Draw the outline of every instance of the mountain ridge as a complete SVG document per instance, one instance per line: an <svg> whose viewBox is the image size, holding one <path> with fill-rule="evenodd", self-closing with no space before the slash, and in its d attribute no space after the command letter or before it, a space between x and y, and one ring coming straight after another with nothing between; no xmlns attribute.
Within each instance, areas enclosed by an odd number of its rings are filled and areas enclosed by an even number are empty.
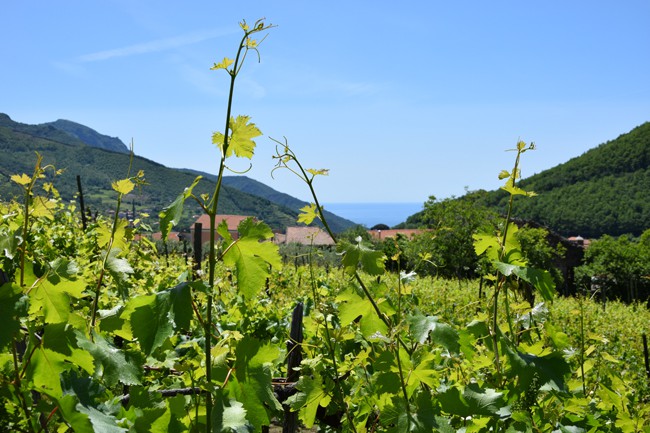
<svg viewBox="0 0 650 433"><path fill-rule="evenodd" d="M513 205L513 215L524 220L534 221L564 236L578 235L595 239L605 234L615 236L627 234L638 236L650 226L650 122L646 122L621 135L615 139L607 141L565 162L518 181L518 185L525 190L536 192L537 196L530 198L517 197ZM456 200L468 200L502 212L507 208L508 194L502 190L487 191L479 190L469 192ZM419 226L422 212L410 216L403 225L407 227Z"/></svg>
<svg viewBox="0 0 650 433"><path fill-rule="evenodd" d="M61 176L53 181L64 199L71 200L77 195L77 189L75 175L79 175L83 185L84 198L87 205L96 210L108 211L115 205L110 183L127 176L126 171L130 165L132 174L143 169L148 185L128 195L123 202L138 211L155 215L174 200L197 176L180 169L174 169L140 156L134 156L131 162L129 153L93 146L82 141L78 136L57 128L61 123L53 122L37 125L31 125L15 122L6 114L0 113L0 149L6 155L0 162L0 174L8 178L13 174L32 173L36 159L35 152L39 152L44 158L44 164L51 164L57 168L68 168ZM251 215L265 221L273 230L282 230L289 226L295 225L299 211L223 184L219 212L223 214ZM184 216L177 228L185 230L202 211L196 202L190 200L186 203ZM0 185L0 197L6 199L20 195L20 189L7 180ZM213 193L216 184L206 176L194 190L196 196ZM355 224L338 216L332 230L342 231ZM95 131L82 125L71 122L75 128L101 135Z"/></svg>

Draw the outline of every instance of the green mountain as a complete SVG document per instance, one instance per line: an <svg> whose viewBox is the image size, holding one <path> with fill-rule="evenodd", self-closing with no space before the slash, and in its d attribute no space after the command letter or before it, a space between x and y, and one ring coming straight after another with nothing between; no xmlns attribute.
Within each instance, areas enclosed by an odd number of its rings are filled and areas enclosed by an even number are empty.
<svg viewBox="0 0 650 433"><path fill-rule="evenodd" d="M513 208L515 217L541 224L564 236L579 235L589 238L596 238L606 234L614 236L629 234L637 236L650 227L650 122L646 122L631 131L586 152L582 155L550 169L521 180L519 184L523 189L536 192L537 196L532 198L516 197ZM506 209L508 197L503 190L489 192L483 191L470 192L458 200L470 199L502 212ZM419 218L418 213L407 220L409 226L417 225Z"/></svg>
<svg viewBox="0 0 650 433"><path fill-rule="evenodd" d="M71 121L60 119L54 122L43 124L46 125L50 125L59 130L66 132L76 138L90 146L106 150L123 153L129 153L129 149L118 137L109 137L99 133L88 127Z"/></svg>
<svg viewBox="0 0 650 433"><path fill-rule="evenodd" d="M264 198L274 203L297 211L310 203L298 199L290 195L278 191L261 182L255 180L244 176L224 176L223 180L223 184L249 194ZM336 232L340 232L356 225L353 221L343 218L329 211L325 210L324 214L331 229ZM208 178L216 181L216 176L193 170L186 169L185 171Z"/></svg>
<svg viewBox="0 0 650 433"><path fill-rule="evenodd" d="M175 199L197 176L184 170L169 168L145 158L134 156L132 163L129 154L122 151L119 146L112 146L116 151L93 146L100 145L104 147L114 139L99 134L89 128L67 121L60 121L39 125L29 125L15 122L5 114L0 114L0 150L3 156L0 160L0 198L6 200L21 195L21 189L9 179L12 174L32 174L36 160L36 151L43 156L43 165L48 164L65 171L52 180L64 200L73 200L78 193L76 177L80 177L86 206L93 212L106 212L114 209L116 194L111 187L111 183L128 176L127 170L131 164L131 175L143 169L147 185L137 189L123 200L123 210L131 212L135 210L136 214L148 213L155 228L158 213ZM219 213L228 214L251 215L263 220L277 231L296 224L298 211L255 195L224 185L220 196ZM183 217L177 228L186 230L202 211L195 201L187 200ZM194 190L195 195L210 194L215 190L215 181L205 177ZM354 224L349 222L336 228L341 230ZM84 143L89 134L92 138L91 145ZM52 177L54 171L48 170L48 177Z"/></svg>

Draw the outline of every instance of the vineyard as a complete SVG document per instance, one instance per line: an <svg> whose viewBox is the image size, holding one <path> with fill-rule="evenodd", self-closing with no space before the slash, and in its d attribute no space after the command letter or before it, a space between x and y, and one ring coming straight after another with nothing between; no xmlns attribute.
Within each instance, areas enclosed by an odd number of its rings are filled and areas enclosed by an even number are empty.
<svg viewBox="0 0 650 433"><path fill-rule="evenodd" d="M240 223L237 237L216 222L221 182L230 157L251 158L260 130L247 117L230 115L234 83L247 54L256 54L260 43L251 37L272 27L259 20L253 26L241 23L244 34L234 59L226 58L212 68L228 74L231 86L224 132L212 136L222 155L214 194L194 196L199 177L159 214L163 240L177 222L187 199L199 204L211 221L211 237L206 253L194 256L174 252L148 239L149 227L140 220L127 221L119 217L123 197L136 188L146 189L147 173L126 171L123 179L113 182L114 214L83 221L77 201L63 202L56 189L57 168L39 159L32 174L16 174L10 179L24 190L22 199L1 204L0 238L2 266L0 274L0 429L23 432L240 432L289 431L362 432L633 432L650 431L650 387L643 343L650 314L644 304L597 303L588 296L557 298L550 272L528 266L512 222L512 202L533 195L518 186L520 158L535 146L517 142L513 167L500 173L510 200L498 232L475 234L473 247L490 264L491 274L484 283L420 277L409 269L386 270L386 255L361 241L336 243L341 265L328 269L312 264L319 253L315 248L308 253L306 267L283 263L269 226L251 218ZM298 223L319 222L335 240L319 203L315 182L326 170L305 168L286 141L277 141L277 169L292 171L311 193L314 203L303 208Z"/></svg>

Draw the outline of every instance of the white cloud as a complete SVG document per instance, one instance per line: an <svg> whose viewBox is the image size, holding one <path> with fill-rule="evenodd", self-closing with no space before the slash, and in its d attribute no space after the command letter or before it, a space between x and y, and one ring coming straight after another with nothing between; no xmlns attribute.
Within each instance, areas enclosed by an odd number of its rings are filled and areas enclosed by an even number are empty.
<svg viewBox="0 0 650 433"><path fill-rule="evenodd" d="M85 63L108 60L113 58L158 52L198 43L215 38L233 33L232 30L225 31L225 30L216 29L214 30L194 32L182 35L166 38L151 41L118 48L91 53L78 57L77 61Z"/></svg>

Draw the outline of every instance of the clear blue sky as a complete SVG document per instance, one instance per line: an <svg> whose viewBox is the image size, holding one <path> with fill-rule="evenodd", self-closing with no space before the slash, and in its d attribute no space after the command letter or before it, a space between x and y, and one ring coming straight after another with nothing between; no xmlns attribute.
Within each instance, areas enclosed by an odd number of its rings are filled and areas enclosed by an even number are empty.
<svg viewBox="0 0 650 433"><path fill-rule="evenodd" d="M7 1L2 3L0 34L0 110L21 123L43 123L62 118L81 123L127 143L134 139L135 153L166 165L216 172L218 152L211 142L212 133L223 129L228 80L224 71L209 71L211 64L234 54L241 32L237 22L264 17L276 26L260 48L261 63L251 56L238 80L234 114L248 114L262 131L249 176L302 199L308 199L307 189L285 171L270 178L274 145L267 137L286 138L308 168L330 168L330 176L320 178L315 186L323 202L424 202L430 194L440 198L463 194L465 189L497 189L499 170L511 167L514 154L504 152L521 139L535 142L539 149L525 156L521 167L524 177L555 166L650 120L650 1L626 1L334 1L203 1L185 2L117 0ZM232 164L238 170L247 166L244 161Z"/></svg>

